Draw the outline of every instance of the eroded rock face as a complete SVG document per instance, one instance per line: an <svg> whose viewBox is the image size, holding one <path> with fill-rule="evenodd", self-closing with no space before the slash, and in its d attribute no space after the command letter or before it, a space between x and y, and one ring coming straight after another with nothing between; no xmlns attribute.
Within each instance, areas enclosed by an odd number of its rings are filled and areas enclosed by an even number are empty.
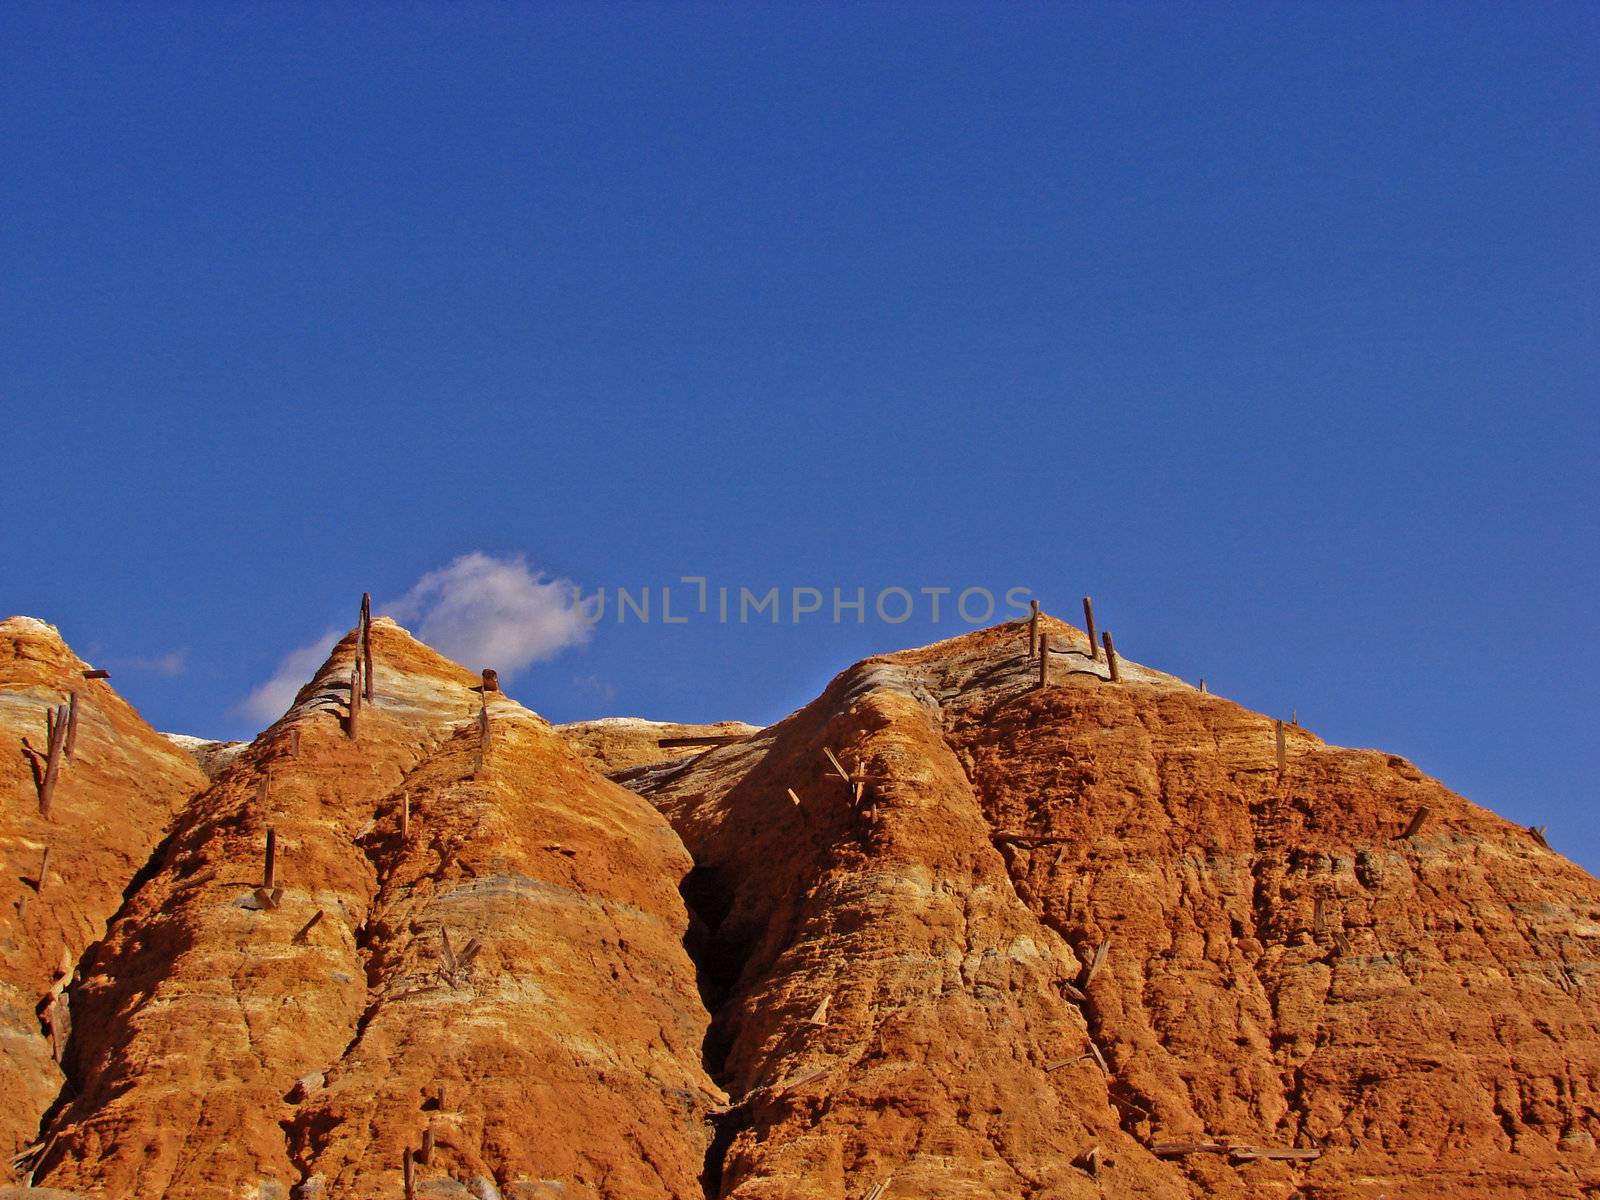
<svg viewBox="0 0 1600 1200"><path fill-rule="evenodd" d="M6 986L25 1001L7 1031L5 1069L34 1109L11 1135L29 1141L53 1099L36 1181L81 1197L401 1197L408 1150L417 1196L566 1199L1271 1198L1573 1197L1600 1190L1596 946L1600 941L1600 882L1389 754L1344 750L1126 660L1114 684L1080 632L1049 620L1053 677L1042 689L1024 626L1006 626L856 665L803 710L767 730L605 722L556 729L458 667L383 619L374 624L377 695L348 735L353 636L344 640L283 719L247 746L207 756L209 787L186 754L98 690L51 828L79 884L50 927L7 918ZM23 652L0 660L0 718L42 733L42 710L82 666L37 623L4 624ZM64 1086L30 1006L79 956ZM5 793L11 897L28 874L30 776ZM662 760L658 739L726 731L740 740ZM277 849L271 889L262 876L268 830ZM94 945L126 886L132 896Z"/></svg>
<svg viewBox="0 0 1600 1200"><path fill-rule="evenodd" d="M84 679L89 666L70 650L54 627L24 616L0 620L0 847L5 869L0 875L0 1098L0 1179L8 1178L13 1157L35 1141L42 1118L64 1081L54 1053L65 1048L70 1026L67 1003L51 999L64 991L85 949L102 937L128 886L163 836L180 807L204 787L204 777L188 756L157 734L105 679ZM77 727L71 757L62 756L48 820L40 810L46 711L67 701L74 692L78 697Z"/></svg>
<svg viewBox="0 0 1600 1200"><path fill-rule="evenodd" d="M347 733L354 634L344 639L287 715L242 753L191 806L154 871L131 901L73 998L79 1021L70 1067L79 1090L54 1123L39 1182L95 1196L396 1196L404 1153L432 1128L434 1152L417 1172L429 1188L527 1184L559 1169L571 1197L587 1195L615 1175L619 1195L685 1195L703 1158L703 1111L716 1095L698 1066L702 1017L681 935L687 919L674 886L689 864L676 838L649 805L584 768L542 721L502 697L490 698L490 746L481 747L478 678L382 619L373 624L376 694ZM268 830L276 846L274 893L261 892Z"/></svg>
<svg viewBox="0 0 1600 1200"><path fill-rule="evenodd" d="M900 1196L1575 1196L1600 1185L1593 1145L1600 1050L1593 985L1600 884L1536 840L1386 754L1329 748L1303 729L1287 728L1280 771L1275 722L1130 662L1113 685L1078 630L1048 621L1055 657L1052 685L1040 690L1024 627L1007 626L853 667L814 704L745 745L643 772L632 782L666 811L696 859L700 904L716 927L704 956L720 977L712 1044L727 1052L714 1066L739 1105L726 1121L722 1196L853 1196L891 1178L884 1200ZM859 807L845 782L826 775L825 745L865 781ZM1304 1157L1261 1161L1225 1151L1245 1146ZM1214 1143L1214 1149L1177 1155L1175 1142Z"/></svg>

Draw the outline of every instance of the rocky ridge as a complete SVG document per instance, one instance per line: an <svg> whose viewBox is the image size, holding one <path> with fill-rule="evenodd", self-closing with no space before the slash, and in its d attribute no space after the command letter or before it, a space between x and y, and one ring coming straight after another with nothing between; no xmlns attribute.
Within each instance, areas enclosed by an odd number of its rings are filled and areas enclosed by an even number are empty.
<svg viewBox="0 0 1600 1200"><path fill-rule="evenodd" d="M349 730L357 632L343 640L282 720L245 747L206 754L210 783L180 748L119 715L128 780L169 777L152 830L96 832L118 841L118 887L61 973L12 971L16 1035L47 1047L16 1067L37 1108L12 1131L26 1178L75 1196L382 1197L444 1197L1275 1197L1574 1196L1600 1193L1596 968L1600 883L1520 829L1463 800L1394 755L1342 749L1125 659L1115 682L1080 630L1047 619L1052 669L1042 688L1026 625L1007 625L854 665L809 705L767 730L609 720L555 728L382 619L372 624L376 694ZM31 1002L65 980L73 1026L57 1073ZM32 728L77 661L60 645L55 672L11 703ZM8 837L35 785L19 776L4 794ZM263 878L270 830L276 878Z"/></svg>

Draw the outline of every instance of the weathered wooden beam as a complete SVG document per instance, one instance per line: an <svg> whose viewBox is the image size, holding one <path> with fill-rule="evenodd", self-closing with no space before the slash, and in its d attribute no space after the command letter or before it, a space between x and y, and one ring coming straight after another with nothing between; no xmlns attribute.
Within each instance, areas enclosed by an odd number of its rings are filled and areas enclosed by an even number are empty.
<svg viewBox="0 0 1600 1200"><path fill-rule="evenodd" d="M1322 1150L1314 1148L1277 1148L1242 1146L1234 1146L1227 1149L1228 1156L1236 1161L1274 1160L1289 1161L1310 1161L1320 1158Z"/></svg>
<svg viewBox="0 0 1600 1200"><path fill-rule="evenodd" d="M79 694L74 690L69 696L66 739L64 752L69 762L74 757L78 726L79 702Z"/></svg>
<svg viewBox="0 0 1600 1200"><path fill-rule="evenodd" d="M412 1149L408 1146L403 1149L402 1166L404 1200L416 1200L416 1186L413 1154Z"/></svg>
<svg viewBox="0 0 1600 1200"><path fill-rule="evenodd" d="M435 1131L430 1125L423 1131L420 1149L417 1155L417 1161L424 1165L431 1165L435 1140Z"/></svg>
<svg viewBox="0 0 1600 1200"><path fill-rule="evenodd" d="M53 797L60 769L66 734L67 715L66 706L62 707L47 714L47 728L49 735L46 763L40 791L40 812L43 819L50 820Z"/></svg>
<svg viewBox="0 0 1600 1200"><path fill-rule="evenodd" d="M410 809L410 792L405 792L402 797L402 804L400 818L400 836L403 844L409 841Z"/></svg>
<svg viewBox="0 0 1600 1200"><path fill-rule="evenodd" d="M1109 934L1096 948L1089 962L1084 969L1082 976L1077 985L1081 989L1086 989L1105 961L1111 940Z"/></svg>
<svg viewBox="0 0 1600 1200"><path fill-rule="evenodd" d="M320 922L324 916L323 910L318 909L293 937L292 942L296 944L304 944L312 931Z"/></svg>
<svg viewBox="0 0 1600 1200"><path fill-rule="evenodd" d="M1430 809L1426 806L1421 806L1412 817L1404 832L1399 835L1400 839L1408 839L1418 834L1422 829L1430 814Z"/></svg>
<svg viewBox="0 0 1600 1200"><path fill-rule="evenodd" d="M1096 627L1093 610L1092 599L1086 595L1083 599L1083 606L1086 624L1086 630L1090 647L1091 659L1098 660L1100 656L1100 651L1096 638Z"/></svg>
<svg viewBox="0 0 1600 1200"><path fill-rule="evenodd" d="M111 671L103 669L94 669L82 671L82 677L87 680L108 679L111 677Z"/></svg>
<svg viewBox="0 0 1600 1200"><path fill-rule="evenodd" d="M1207 682L1203 676L1199 682L1199 691L1203 694L1208 693Z"/></svg>
<svg viewBox="0 0 1600 1200"><path fill-rule="evenodd" d="M1206 1153L1223 1154L1229 1149L1225 1144L1213 1141L1164 1141L1152 1143L1149 1148L1152 1154L1161 1158L1183 1157L1191 1154Z"/></svg>
<svg viewBox="0 0 1600 1200"><path fill-rule="evenodd" d="M269 827L266 832L263 879L262 887L270 892L276 887L276 852L277 848L275 828Z"/></svg>
<svg viewBox="0 0 1600 1200"><path fill-rule="evenodd" d="M361 606L361 641L364 688L364 698L369 701L373 701L374 693L373 653L371 639L371 594L364 591Z"/></svg>
<svg viewBox="0 0 1600 1200"><path fill-rule="evenodd" d="M1033 598L1030 602L1030 613L1028 626L1029 640L1029 651L1030 655L1038 653L1038 644L1040 609L1039 601Z"/></svg>
<svg viewBox="0 0 1600 1200"><path fill-rule="evenodd" d="M36 881L36 894L42 896L45 885L50 853L50 847L47 843L42 850Z"/></svg>
<svg viewBox="0 0 1600 1200"><path fill-rule="evenodd" d="M804 1023L810 1026L817 1027L823 1027L827 1025L828 1012L834 993L829 993L819 1004L812 1014Z"/></svg>
<svg viewBox="0 0 1600 1200"><path fill-rule="evenodd" d="M1103 631L1102 637L1108 668L1109 681L1118 682L1120 678L1118 660L1110 631Z"/></svg>

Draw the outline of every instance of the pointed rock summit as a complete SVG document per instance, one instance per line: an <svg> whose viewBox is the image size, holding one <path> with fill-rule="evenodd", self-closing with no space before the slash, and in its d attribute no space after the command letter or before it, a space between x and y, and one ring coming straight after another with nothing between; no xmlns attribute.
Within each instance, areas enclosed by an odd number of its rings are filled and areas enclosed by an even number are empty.
<svg viewBox="0 0 1600 1200"><path fill-rule="evenodd" d="M64 997L84 952L102 937L129 884L151 855L180 808L204 786L204 777L189 757L150 727L105 678L89 678L92 668L73 653L54 627L31 617L0 620L0 845L6 868L0 875L0 1092L1 1179L12 1159L36 1143L42 1116L63 1088L58 1060L66 1050L71 1029L70 1008ZM66 720L52 757L50 730L60 713Z"/></svg>

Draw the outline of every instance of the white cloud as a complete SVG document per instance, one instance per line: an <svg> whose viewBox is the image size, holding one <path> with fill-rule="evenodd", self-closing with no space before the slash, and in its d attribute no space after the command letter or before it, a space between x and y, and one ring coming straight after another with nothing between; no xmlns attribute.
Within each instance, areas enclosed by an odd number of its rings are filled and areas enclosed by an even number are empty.
<svg viewBox="0 0 1600 1200"><path fill-rule="evenodd" d="M299 690L322 664L342 634L337 629L330 629L318 638L290 652L282 659L271 677L248 694L238 707L241 712L262 721L272 722L288 710Z"/></svg>
<svg viewBox="0 0 1600 1200"><path fill-rule="evenodd" d="M187 648L156 656L145 656L135 655L122 657L119 664L130 670L149 672L162 677L174 677L183 673L187 666Z"/></svg>
<svg viewBox="0 0 1600 1200"><path fill-rule="evenodd" d="M409 626L422 641L471 668L492 667L508 680L534 662L550 658L567 647L587 641L592 627L578 613L578 586L566 579L551 579L530 569L523 556L497 558L478 551L459 557L444 568L427 574L402 598L380 608Z"/></svg>

